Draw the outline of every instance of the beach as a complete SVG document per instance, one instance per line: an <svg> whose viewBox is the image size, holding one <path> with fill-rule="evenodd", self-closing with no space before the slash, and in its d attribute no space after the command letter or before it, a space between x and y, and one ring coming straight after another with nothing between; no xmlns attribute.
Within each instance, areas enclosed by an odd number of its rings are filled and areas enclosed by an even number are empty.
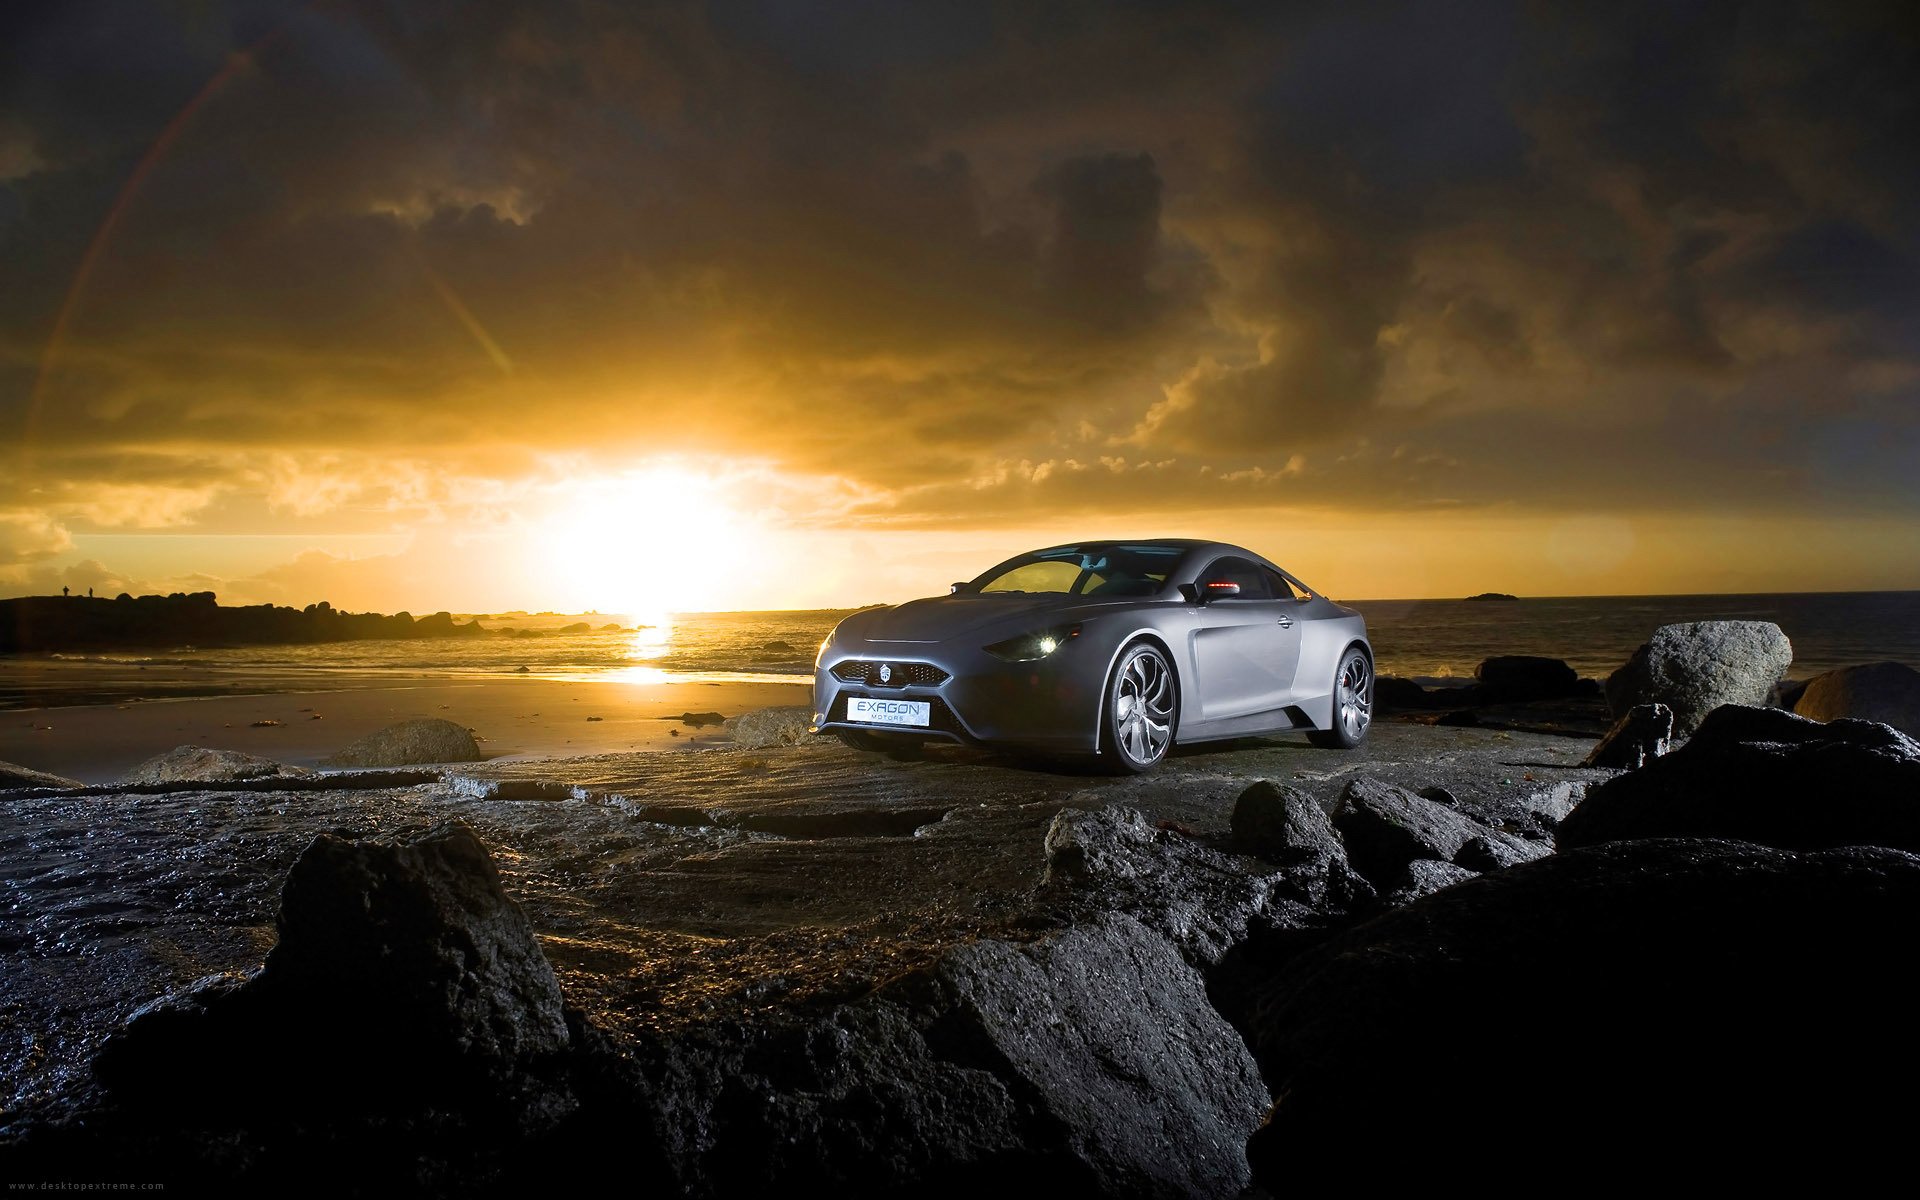
<svg viewBox="0 0 1920 1200"><path fill-rule="evenodd" d="M621 752L690 750L720 737L719 722L684 723L684 714L732 716L764 707L807 704L811 692L803 682L557 680L506 676L395 679L388 677L337 678L327 690L249 691L245 683L235 683L238 694L156 699L0 711L0 759L94 785L113 782L147 759L183 744L241 751L297 766L313 767L348 743L400 721L440 717L471 729L488 759L548 758ZM41 666L38 677L51 689L79 687L85 670Z"/></svg>

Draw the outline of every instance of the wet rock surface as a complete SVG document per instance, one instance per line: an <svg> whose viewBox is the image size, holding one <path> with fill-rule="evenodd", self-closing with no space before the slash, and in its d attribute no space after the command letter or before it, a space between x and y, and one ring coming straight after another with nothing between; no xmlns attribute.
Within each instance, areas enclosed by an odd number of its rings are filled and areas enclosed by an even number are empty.
<svg viewBox="0 0 1920 1200"><path fill-rule="evenodd" d="M957 950L996 944L1008 955L1074 931L1102 930L1102 951L1144 963L1134 928L1152 937L1154 978L1187 980L1218 1005L1231 998L1224 963L1252 940L1279 939L1289 954L1350 918L1301 889L1326 873L1240 852L1229 827L1236 800L1259 780L1281 783L1328 809L1355 775L1446 790L1461 810L1530 812L1538 797L1603 776L1574 766L1587 748L1572 738L1380 725L1362 750L1342 754L1283 737L1179 753L1155 776L1116 778L1073 773L954 746L908 758L858 753L818 738L794 747L493 763L386 777L390 787L355 787L366 775L0 796L0 872L17 901L0 911L8 1038L0 1039L5 1131L32 1131L115 1102L91 1072L104 1040L137 1009L213 975L224 978L181 1002L206 1008L260 967L275 945L281 885L316 836L403 843L456 818L490 851L506 892L524 911L569 1007L570 1059L561 1094L579 1105L539 1136L556 1147L604 1122L629 1132L663 1112L660 1069L709 1062L688 1046L733 1046L776 1083L787 1069L754 1047L811 1045L823 1013L880 1022L877 995L904 1010ZM1022 1103L1022 1136L1070 1179L1139 1178L1145 1167L1085 1166L1126 1156L1060 1132L1030 1085L992 1065L993 1086ZM1059 814L1131 808L1101 861L1119 870L1076 873L1046 845ZM400 1137L369 1170L416 1171L415 1160L452 1161L474 1134L470 1123L431 1138ZM606 1140L684 1180L685 1164L729 1161L727 1152L639 1142L628 1132ZM979 1123L952 1159L976 1177L1007 1178L1026 1158L977 1149L995 1144ZM1165 1146L1190 1189L1232 1176L1232 1155ZM254 1178L202 1141L198 1169ZM1135 1104L1156 1105L1165 1082L1139 1083ZM1225 1111L1216 1100L1179 1099L1182 1112ZM752 1106L738 1095L713 1099L716 1114ZM1176 1057L1189 1051L1161 1040L1139 1050ZM497 1129L528 1128L511 1104ZM893 1094L864 1083L845 1094L868 1098ZM577 1146L549 1161L592 1158ZM278 1055L285 1033L260 1044Z"/></svg>
<svg viewBox="0 0 1920 1200"><path fill-rule="evenodd" d="M1920 851L1920 744L1888 726L1847 719L1822 724L1778 709L1726 706L1711 713L1685 745L1639 770L1593 785L1583 803L1559 826L1556 836L1561 849L1627 839L1665 837L1725 837L1792 849L1866 844Z"/></svg>
<svg viewBox="0 0 1920 1200"><path fill-rule="evenodd" d="M1418 1180L1499 1130L1501 1171L1564 1168L1570 1152L1595 1176L1642 1176L1651 1168L1747 1172L1781 1169L1858 1172L1864 1164L1894 1165L1915 1106L1882 1086L1920 1067L1920 1040L1907 1010L1902 954L1920 917L1920 857L1868 846L1801 854L1718 840L1659 840L1605 844L1464 881L1347 931L1296 957L1267 978L1245 1028L1278 1104L1248 1150L1259 1182L1277 1194L1306 1180L1346 1178L1355 1154L1367 1156L1370 1179ZM1545 1030L1540 1054L1494 1055L1489 1049ZM1577 1147L1607 1147L1597 1159Z"/></svg>
<svg viewBox="0 0 1920 1200"><path fill-rule="evenodd" d="M1768 622L1738 621L1710 621L1662 626L1605 683L1606 700L1616 717L1638 704L1661 703L1673 710L1675 736L1691 735L1710 711L1723 705L1763 705L1792 662L1792 646L1778 626Z"/></svg>
<svg viewBox="0 0 1920 1200"><path fill-rule="evenodd" d="M6 762L0 762L0 789L31 788L76 788L82 786L78 781Z"/></svg>
<svg viewBox="0 0 1920 1200"><path fill-rule="evenodd" d="M812 709L807 706L780 706L744 714L734 720L730 728L731 737L739 745L751 749L796 745L811 738L810 727Z"/></svg>
<svg viewBox="0 0 1920 1200"><path fill-rule="evenodd" d="M130 771L123 781L129 784L165 784L190 782L236 781L272 778L308 778L317 773L308 768L292 766L243 752L184 745L143 762Z"/></svg>
<svg viewBox="0 0 1920 1200"><path fill-rule="evenodd" d="M335 768L389 767L431 764L476 762L483 757L471 732L454 722L438 718L421 718L397 723L353 742L323 762L323 766Z"/></svg>

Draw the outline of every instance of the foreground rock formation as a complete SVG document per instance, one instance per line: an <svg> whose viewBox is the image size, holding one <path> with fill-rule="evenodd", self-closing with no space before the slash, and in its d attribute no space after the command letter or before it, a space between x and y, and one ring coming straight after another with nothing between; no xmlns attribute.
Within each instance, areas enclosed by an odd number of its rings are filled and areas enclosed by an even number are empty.
<svg viewBox="0 0 1920 1200"><path fill-rule="evenodd" d="M398 723L354 741L323 762L324 767L355 768L474 762L483 758L471 731L453 722L437 718L421 718Z"/></svg>
<svg viewBox="0 0 1920 1200"><path fill-rule="evenodd" d="M123 782L134 785L231 781L277 778L308 778L317 774L312 769L294 766L242 752L183 745L139 764L126 775Z"/></svg>
<svg viewBox="0 0 1920 1200"><path fill-rule="evenodd" d="M1675 736L1690 735L1711 710L1726 704L1762 706L1793 660L1791 644L1776 624L1749 621L1712 621L1663 626L1605 681L1605 696L1616 717L1638 704L1663 703L1673 712Z"/></svg>
<svg viewBox="0 0 1920 1200"><path fill-rule="evenodd" d="M1725 837L1792 849L1875 844L1920 852L1920 744L1887 726L1847 719L1824 724L1775 709L1729 706L1713 711L1683 747L1636 771L1593 785L1583 803L1557 828L1557 841L1562 850L1618 840L1670 837Z"/></svg>
<svg viewBox="0 0 1920 1200"><path fill-rule="evenodd" d="M1248 1028L1254 1051L1279 1100L1250 1149L1257 1179L1276 1195L1306 1183L1348 1179L1359 1166L1375 1182L1424 1180L1471 1145L1488 1149L1498 1174L1577 1167L1585 1179L1641 1177L1656 1164L1711 1170L1722 1179L1810 1169L1847 1178L1906 1140L1913 1101L1877 1085L1920 1069L1920 1038L1907 1010L1904 955L1920 917L1920 857L1870 846L1800 854L1720 840L1653 840L1612 844L1550 857L1458 884L1351 930L1299 956L1265 981Z"/></svg>
<svg viewBox="0 0 1920 1200"><path fill-rule="evenodd" d="M0 762L0 788L66 788L83 786L77 781L8 762Z"/></svg>
<svg viewBox="0 0 1920 1200"><path fill-rule="evenodd" d="M1879 662L1824 673L1808 681L1791 707L1798 714L1821 722L1849 718L1884 723L1914 737L1920 737L1920 673L1901 663Z"/></svg>

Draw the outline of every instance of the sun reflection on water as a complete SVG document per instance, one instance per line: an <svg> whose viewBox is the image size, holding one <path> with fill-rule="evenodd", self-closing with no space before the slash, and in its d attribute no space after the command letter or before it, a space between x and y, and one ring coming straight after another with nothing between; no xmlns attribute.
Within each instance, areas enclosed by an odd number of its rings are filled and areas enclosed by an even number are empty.
<svg viewBox="0 0 1920 1200"><path fill-rule="evenodd" d="M661 613L639 615L634 618L636 627L630 638L625 655L628 659L643 662L653 661L665 657L672 647L673 623L670 615Z"/></svg>

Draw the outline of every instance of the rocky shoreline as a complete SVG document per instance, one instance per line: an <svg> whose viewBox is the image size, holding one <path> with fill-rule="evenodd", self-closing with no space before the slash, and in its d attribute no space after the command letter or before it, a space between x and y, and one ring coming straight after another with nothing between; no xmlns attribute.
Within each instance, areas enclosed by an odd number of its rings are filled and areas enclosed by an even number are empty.
<svg viewBox="0 0 1920 1200"><path fill-rule="evenodd" d="M1539 661L1488 660L1469 707L1408 703L1350 755L1276 738L1182 754L1148 778L1081 775L954 747L889 759L804 739L781 709L734 723L735 743L708 751L300 775L194 754L120 789L0 784L0 871L15 900L0 922L7 971L3 1161L8 1179L109 1178L452 1195L552 1188L614 1172L650 1190L709 1196L813 1186L851 1194L976 1194L985 1187L1133 1196L1277 1195L1304 1181L1514 1180L1577 1160L1591 1177L1631 1177L1676 1159L1687 1170L1826 1166L1839 1178L1895 1158L1912 1103L1864 1085L1920 1064L1897 982L1920 909L1920 745L1894 728L1841 715L1825 724L1766 704L1781 673L1766 630L1663 630L1604 687ZM1885 703L1885 682L1820 690ZM1528 732L1557 724L1582 704L1586 731ZM1416 718L1477 710L1473 724Z"/></svg>

